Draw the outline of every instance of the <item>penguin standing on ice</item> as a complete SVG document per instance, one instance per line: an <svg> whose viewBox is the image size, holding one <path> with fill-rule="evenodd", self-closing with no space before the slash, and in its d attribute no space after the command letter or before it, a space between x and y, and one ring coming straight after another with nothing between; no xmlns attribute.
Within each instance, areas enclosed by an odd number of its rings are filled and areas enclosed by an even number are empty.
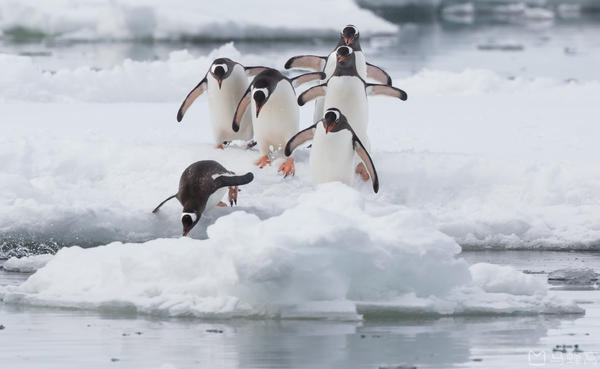
<svg viewBox="0 0 600 369"><path fill-rule="evenodd" d="M325 81L327 81L333 74L336 68L337 59L336 54L337 48L341 46L349 46L354 50L356 61L356 67L358 75L364 80L372 79L382 84L392 85L392 78L381 68L367 62L360 44L360 35L358 29L353 25L347 25L342 29L338 43L332 52L327 56L302 55L293 57L288 60L285 65L285 69L299 68L325 72L326 76ZM322 118L324 109L323 102L323 98L318 98L315 104L314 122Z"/></svg>
<svg viewBox="0 0 600 369"><path fill-rule="evenodd" d="M296 96L294 88L303 83L316 80L321 80L325 77L323 72L308 73L289 79L275 69L269 68L259 73L253 80L244 95L240 100L233 118L232 127L235 132L243 128L244 123L242 118L249 106L251 106L251 114L258 148L262 156L256 164L261 168L268 164L270 165L273 158L282 151L287 141L299 130L299 110L296 100ZM278 169L286 176L295 173L293 157L289 157Z"/></svg>
<svg viewBox="0 0 600 369"><path fill-rule="evenodd" d="M298 103L301 107L307 102L319 97L324 97L324 109L337 108L343 112L348 122L366 149L370 151L370 143L367 135L368 109L367 95L386 95L406 100L408 95L403 90L384 84L374 84L366 83L362 77L358 74L356 64L356 55L349 46L339 46L336 51L337 61L335 71L326 83L309 88L298 97ZM367 170L360 162L355 171L362 176L363 180L368 180L369 176Z"/></svg>
<svg viewBox="0 0 600 369"><path fill-rule="evenodd" d="M204 160L192 164L185 169L180 178L178 193L169 197L159 204L152 212L157 213L162 205L173 198L177 198L183 207L183 211L181 219L183 227L183 236L186 236L189 232L198 222L203 212L217 206L227 206L220 200L222 200L229 186L229 201L231 206L237 203L238 186L250 183L254 179L253 175L250 171L244 175L237 175L233 172L229 171L216 161L210 160Z"/></svg>
<svg viewBox="0 0 600 369"><path fill-rule="evenodd" d="M379 181L375 167L369 154L353 130L345 116L336 108L330 108L325 113L324 118L313 125L298 133L287 142L284 155L289 156L298 147L308 140L312 140L309 163L312 176L317 183L339 181L351 185L353 177L354 154L356 153L365 166L372 183L374 192L377 193L379 188Z"/></svg>
<svg viewBox="0 0 600 369"><path fill-rule="evenodd" d="M177 113L177 121L181 122L186 111L197 98L206 91L208 92L209 112L212 124L213 132L217 147L221 149L233 140L251 141L253 137L253 129L250 115L243 116L244 129L237 132L231 130L231 121L238 103L249 85L248 76L253 76L261 72L266 67L245 67L229 58L219 58L214 60L209 70L200 82L186 97ZM249 146L254 145L249 142Z"/></svg>

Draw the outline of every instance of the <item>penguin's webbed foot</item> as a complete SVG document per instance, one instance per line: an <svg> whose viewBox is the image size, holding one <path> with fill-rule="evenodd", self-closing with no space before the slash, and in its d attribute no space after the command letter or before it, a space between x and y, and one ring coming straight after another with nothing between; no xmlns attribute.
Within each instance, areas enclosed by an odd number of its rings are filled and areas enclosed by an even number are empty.
<svg viewBox="0 0 600 369"><path fill-rule="evenodd" d="M263 168L267 165L271 165L271 161L269 157L270 156L264 155L256 162L256 164L259 168Z"/></svg>
<svg viewBox="0 0 600 369"><path fill-rule="evenodd" d="M230 186L229 189L228 199L229 199L230 206L237 205L237 199L239 190L240 191L238 186Z"/></svg>
<svg viewBox="0 0 600 369"><path fill-rule="evenodd" d="M295 175L295 167L293 158L290 157L280 166L279 171L283 173L285 179L288 175Z"/></svg>
<svg viewBox="0 0 600 369"><path fill-rule="evenodd" d="M369 179L369 174L366 167L365 167L364 163L360 162L356 167L354 172L360 175L362 180L364 181L368 181Z"/></svg>
<svg viewBox="0 0 600 369"><path fill-rule="evenodd" d="M227 204L225 202L221 201L220 200L218 204L217 202L217 206L220 207L227 207Z"/></svg>

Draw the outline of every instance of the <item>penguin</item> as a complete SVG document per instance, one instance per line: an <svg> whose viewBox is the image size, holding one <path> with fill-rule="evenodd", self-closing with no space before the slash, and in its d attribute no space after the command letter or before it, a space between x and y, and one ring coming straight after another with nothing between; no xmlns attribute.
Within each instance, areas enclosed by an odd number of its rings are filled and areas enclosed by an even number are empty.
<svg viewBox="0 0 600 369"><path fill-rule="evenodd" d="M363 80L372 79L382 84L392 85L392 80L388 73L381 68L367 62L360 44L360 35L358 29L353 25L347 25L341 31L338 43L331 53L327 56L302 55L293 57L288 60L285 65L285 69L299 68L325 72L326 76L325 81L327 81L334 73L336 66L336 52L338 47L343 46L348 46L353 49L356 57L356 61L357 73ZM315 103L314 122L322 118L324 109L324 104L323 99L319 98Z"/></svg>
<svg viewBox="0 0 600 369"><path fill-rule="evenodd" d="M289 156L298 147L308 140L312 140L309 163L312 176L317 183L338 181L351 185L353 177L354 154L355 152L365 166L372 181L373 190L376 194L379 189L379 181L376 169L368 152L340 110L336 108L329 108L325 113L323 119L298 133L287 142L284 155Z"/></svg>
<svg viewBox="0 0 600 369"><path fill-rule="evenodd" d="M219 58L214 60L205 76L191 92L187 95L177 113L177 121L181 122L185 113L194 101L207 90L209 105L209 113L217 148L221 149L233 140L243 140L249 142L249 147L253 146L251 141L253 137L253 129L250 116L244 116L244 129L238 132L233 132L230 127L231 120L235 111L237 104L247 88L249 84L248 76L254 76L266 68L258 66L246 67L228 58Z"/></svg>
<svg viewBox="0 0 600 369"><path fill-rule="evenodd" d="M229 186L229 201L231 206L237 203L238 186L250 183L254 178L253 174L249 172L243 175L237 175L233 172L228 170L216 161L210 160L204 160L193 163L184 170L180 178L178 193L169 197L159 204L152 212L157 213L162 205L173 198L177 198L182 205L183 209L181 220L183 227L183 236L187 236L190 231L198 222L203 212L217 206L227 206L221 201Z"/></svg>
<svg viewBox="0 0 600 369"><path fill-rule="evenodd" d="M255 138L262 157L255 164L261 168L267 165L271 165L271 161L276 155L280 154L288 140L299 130L299 108L296 101L295 87L303 83L316 80L322 80L326 75L322 72L307 73L290 79L286 77L277 70L269 68L259 73L252 81L246 92L240 100L233 118L232 127L235 132L240 131L245 123L242 118L249 106L251 111L252 123L255 130ZM293 157L288 157L279 169L285 177L295 173Z"/></svg>
<svg viewBox="0 0 600 369"><path fill-rule="evenodd" d="M405 91L385 84L373 84L367 83L358 74L356 66L356 55L349 46L339 46L336 51L337 62L335 71L326 83L309 88L298 97L298 103L301 107L307 102L316 98L324 96L324 107L327 109L335 107L344 112L345 117L360 140L367 150L370 150L370 143L367 135L368 109L367 95L386 95L398 98L403 101L408 99ZM368 174L363 164L359 163L356 170L362 176L363 180L368 180Z"/></svg>

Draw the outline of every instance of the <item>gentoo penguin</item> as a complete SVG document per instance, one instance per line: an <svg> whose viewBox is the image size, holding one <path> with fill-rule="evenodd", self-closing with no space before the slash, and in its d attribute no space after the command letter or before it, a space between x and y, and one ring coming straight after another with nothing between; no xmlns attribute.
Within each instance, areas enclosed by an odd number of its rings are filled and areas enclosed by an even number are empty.
<svg viewBox="0 0 600 369"><path fill-rule="evenodd" d="M229 58L219 58L214 60L209 70L200 82L186 97L177 113L177 121L181 122L185 113L198 96L208 90L209 112L213 129L213 133L217 146L221 149L232 140L241 140L250 141L253 137L253 129L250 116L244 116L244 129L238 132L232 132L230 124L238 103L249 85L248 75L253 76L261 72L266 67L245 67Z"/></svg>
<svg viewBox="0 0 600 369"><path fill-rule="evenodd" d="M324 118L313 125L298 133L287 142L284 155L289 156L296 148L308 140L312 140L309 163L312 175L316 182L321 183L333 181L339 181L349 185L352 183L353 173L354 153L356 153L365 166L372 183L374 192L377 193L379 188L379 181L375 167L369 154L353 130L345 116L336 108L331 108L325 111Z"/></svg>
<svg viewBox="0 0 600 369"><path fill-rule="evenodd" d="M269 68L259 73L253 80L238 105L232 124L232 128L236 132L241 129L243 124L242 117L251 105L251 114L255 131L255 138L262 156L256 164L262 169L267 164L271 165L271 160L281 152L287 142L299 130L299 112L294 87L306 82L324 79L324 73L320 72L309 73L289 79L275 69ZM278 169L286 176L295 173L293 157L289 157Z"/></svg>
<svg viewBox="0 0 600 369"><path fill-rule="evenodd" d="M152 212L157 213L162 205L173 198L177 198L183 207L183 212L181 217L181 221L183 226L183 236L186 236L189 232L198 222L203 212L216 206L227 206L221 201L229 186L229 201L231 206L237 203L238 186L250 183L253 179L253 175L250 171L244 175L237 175L233 172L229 171L216 161L210 160L203 160L192 164L185 169L180 178L178 193L169 197L159 204Z"/></svg>
<svg viewBox="0 0 600 369"><path fill-rule="evenodd" d="M342 111L356 134L367 150L370 150L370 143L367 135L368 109L367 95L386 95L406 100L408 95L402 90L383 84L373 84L367 83L358 75L355 61L356 57L352 49L348 46L339 46L336 51L337 62L335 71L326 83L312 87L307 90L298 97L298 105L303 106L306 102L324 95L324 109L335 107ZM360 162L356 169L361 175L364 181L368 179L368 174L364 166Z"/></svg>
<svg viewBox="0 0 600 369"><path fill-rule="evenodd" d="M347 25L342 29L338 43L331 53L327 56L302 55L293 57L288 60L285 65L285 69L295 68L299 68L325 72L326 76L326 82L333 74L336 67L336 52L338 47L343 46L350 46L355 52L357 73L363 80L372 79L382 84L392 85L391 77L381 68L369 63L367 63L359 41L360 35L358 29L353 25ZM324 109L323 102L323 98L318 98L315 103L314 122L322 118Z"/></svg>

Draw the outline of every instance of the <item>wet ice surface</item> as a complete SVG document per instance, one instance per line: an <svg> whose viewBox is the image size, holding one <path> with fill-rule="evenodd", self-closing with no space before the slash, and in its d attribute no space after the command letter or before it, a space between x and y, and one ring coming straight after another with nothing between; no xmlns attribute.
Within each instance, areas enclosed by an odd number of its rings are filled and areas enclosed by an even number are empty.
<svg viewBox="0 0 600 369"><path fill-rule="evenodd" d="M578 361L580 365L597 365L600 348L600 291L552 290L553 294L577 300L586 310L586 315L496 316L478 316L431 319L416 316L403 319L359 322L335 322L320 320L234 320L170 319L111 312L25 307L0 304L0 323L6 327L0 333L0 362L10 362L14 368L107 368L331 368L371 368L404 366L422 368L468 367L473 368L526 368L530 364L530 351L545 353L547 367L559 367ZM472 263L493 261L523 270L535 261L540 269L547 270L576 264L600 271L600 255L593 253L577 253L526 251L496 251L492 252L464 252L460 255ZM0 285L17 284L27 278L28 274L0 271ZM566 353L551 351L557 345L567 345ZM573 353L575 343L584 353ZM546 280L547 274L538 274L541 280ZM532 356L531 360L539 360L539 356Z"/></svg>

